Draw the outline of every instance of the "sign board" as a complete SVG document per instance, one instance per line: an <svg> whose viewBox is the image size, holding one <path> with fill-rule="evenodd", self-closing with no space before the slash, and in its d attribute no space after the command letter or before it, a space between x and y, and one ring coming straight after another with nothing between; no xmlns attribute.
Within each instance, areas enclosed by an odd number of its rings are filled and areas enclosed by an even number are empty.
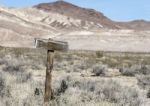
<svg viewBox="0 0 150 106"><path fill-rule="evenodd" d="M59 51L67 51L68 49L68 43L66 42L58 41L51 39L35 39L35 44L36 48L43 48L47 50L53 50L56 51L54 50Z"/></svg>

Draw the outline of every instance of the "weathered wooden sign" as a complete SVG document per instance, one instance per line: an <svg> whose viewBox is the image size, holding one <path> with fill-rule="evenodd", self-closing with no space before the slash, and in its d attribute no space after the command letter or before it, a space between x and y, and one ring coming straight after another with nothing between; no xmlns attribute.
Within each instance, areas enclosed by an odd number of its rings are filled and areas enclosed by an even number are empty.
<svg viewBox="0 0 150 106"><path fill-rule="evenodd" d="M53 50L60 51L64 51L68 50L68 43L66 42L58 41L51 39L36 39L35 43L37 48L44 48L48 50Z"/></svg>
<svg viewBox="0 0 150 106"><path fill-rule="evenodd" d="M47 50L47 59L46 74L45 89L44 102L47 102L52 99L53 95L52 92L52 88L51 84L52 80L52 75L53 63L54 55L54 51L67 51L68 49L68 44L67 42L57 41L56 41L52 39L35 39L35 44L36 48L43 48Z"/></svg>

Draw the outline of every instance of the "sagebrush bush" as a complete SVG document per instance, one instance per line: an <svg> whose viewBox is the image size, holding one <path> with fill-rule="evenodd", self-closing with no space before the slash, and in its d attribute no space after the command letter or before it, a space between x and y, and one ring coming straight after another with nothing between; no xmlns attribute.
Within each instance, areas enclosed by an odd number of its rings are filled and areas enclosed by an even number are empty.
<svg viewBox="0 0 150 106"><path fill-rule="evenodd" d="M64 80L62 80L60 86L55 93L58 97L59 96L63 93L65 93L65 92L68 87L68 85L66 81Z"/></svg>
<svg viewBox="0 0 150 106"><path fill-rule="evenodd" d="M107 66L99 64L98 64L94 66L93 67L93 72L92 73L96 76L105 76L108 69L107 70Z"/></svg>
<svg viewBox="0 0 150 106"><path fill-rule="evenodd" d="M121 67L119 71L123 74L121 75L129 76L142 75L146 75L150 74L150 67L149 66L141 65L133 65L130 67L122 68Z"/></svg>
<svg viewBox="0 0 150 106"><path fill-rule="evenodd" d="M147 98L150 98L150 87L147 92Z"/></svg>
<svg viewBox="0 0 150 106"><path fill-rule="evenodd" d="M102 58L104 56L104 52L98 51L96 51L96 55L98 58Z"/></svg>
<svg viewBox="0 0 150 106"><path fill-rule="evenodd" d="M139 74L148 75L149 74L150 76L150 66L148 65L146 66L144 65L143 64L139 70Z"/></svg>
<svg viewBox="0 0 150 106"><path fill-rule="evenodd" d="M0 96L3 97L4 93L5 83L2 73L0 73Z"/></svg>
<svg viewBox="0 0 150 106"><path fill-rule="evenodd" d="M118 70L123 74L121 75L128 76L135 76L136 73L137 75L137 70L132 68L122 68Z"/></svg>
<svg viewBox="0 0 150 106"><path fill-rule="evenodd" d="M57 100L58 100L57 103L61 104L65 104L66 102L66 106L70 106L68 104L72 105L73 106L75 105L75 103L81 104L86 103L91 103L92 101L96 104L100 102L101 101L108 101L106 102L117 104L117 106L140 106L140 105L142 102L140 98L137 90L133 88L125 87L123 87L118 83L114 81L110 80L98 80L94 81L90 80L72 79L70 76L70 79L63 79L67 82L67 86L68 86L65 92L60 95ZM72 101L72 103L69 102ZM73 97L71 96L74 95ZM60 106L62 105L57 105ZM79 99L76 99L77 98Z"/></svg>
<svg viewBox="0 0 150 106"><path fill-rule="evenodd" d="M23 61L22 61L18 59L11 59L7 60L6 58L7 63L6 61L5 67L3 67L3 71L8 72L12 74L18 72L23 72L26 70L22 67L24 66L23 63L24 65Z"/></svg>
<svg viewBox="0 0 150 106"><path fill-rule="evenodd" d="M20 83L24 83L28 81L29 80L31 80L32 76L32 74L31 73L27 73L23 72L25 73L21 72L17 72L19 73L16 73L16 82Z"/></svg>
<svg viewBox="0 0 150 106"><path fill-rule="evenodd" d="M9 66L5 66L3 69L3 71L8 72L14 74L16 73L14 72L20 72L18 71L23 72L24 70L21 65L7 65Z"/></svg>
<svg viewBox="0 0 150 106"><path fill-rule="evenodd" d="M150 87L150 75L139 75L141 76L137 76L138 84L139 86L145 89Z"/></svg>
<svg viewBox="0 0 150 106"><path fill-rule="evenodd" d="M84 53L66 53L62 54L60 53L56 54L56 59L54 63L54 77L52 81L52 89L54 90L55 98L53 101L50 101L50 106L140 106L144 98L139 96L138 91L133 87L122 86L115 81L121 82L118 80L123 77L111 78L85 77L80 76L82 70L92 72L91 70L99 70L92 73L95 75L102 76L107 74L107 66L116 67L117 66L122 67L123 62L127 63L131 63L131 65L135 63L139 64L138 59L131 60L134 58L129 57L124 61L121 56L119 58L108 56L104 54L98 53L93 55L86 52ZM7 77L3 80L3 84L5 88L3 88L5 96L7 89L11 89L10 90L11 95L7 99L1 99L7 101L6 106L42 106L44 93L45 75L44 73L46 61L46 53L44 54L41 52L44 50L38 50L36 51L32 50L30 51L14 52L8 51L11 58L6 59L6 61L2 59L0 63L3 69L2 73L5 73ZM147 66L145 67L133 66L128 68L133 70L131 73L134 77L136 74L148 75L149 69ZM42 65L42 70L34 73L34 70L39 70ZM59 79L59 77L63 77L67 75L70 77ZM13 57L13 53L16 53L17 55L14 59ZM149 97L149 90L147 93L147 97ZM107 64L106 67L100 64ZM71 73L66 73L68 69ZM12 71L13 75L8 73ZM112 78L114 80L108 80ZM61 72L57 72L56 69L59 71ZM6 86L10 85L9 88ZM31 78L33 74L33 79ZM145 82L148 84L148 81ZM144 82L143 86L146 83Z"/></svg>
<svg viewBox="0 0 150 106"><path fill-rule="evenodd" d="M3 65L7 63L7 61L5 60L6 59L0 58L0 65Z"/></svg>

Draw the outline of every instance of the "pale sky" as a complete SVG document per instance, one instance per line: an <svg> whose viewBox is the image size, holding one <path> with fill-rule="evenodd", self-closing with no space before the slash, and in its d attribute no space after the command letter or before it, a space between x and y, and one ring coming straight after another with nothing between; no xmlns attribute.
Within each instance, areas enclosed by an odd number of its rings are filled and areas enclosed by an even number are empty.
<svg viewBox="0 0 150 106"><path fill-rule="evenodd" d="M88 8L92 8L103 13L104 15L113 20L118 21L129 21L137 19L142 19L150 21L150 0L64 0L79 6ZM0 4L1 6L12 7L20 7L18 8L28 7L41 3L57 1L55 0L0 0Z"/></svg>

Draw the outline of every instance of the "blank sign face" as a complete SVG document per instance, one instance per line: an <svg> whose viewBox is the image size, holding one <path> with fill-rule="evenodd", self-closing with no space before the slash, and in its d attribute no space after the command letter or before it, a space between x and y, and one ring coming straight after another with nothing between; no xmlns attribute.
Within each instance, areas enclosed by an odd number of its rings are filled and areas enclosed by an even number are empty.
<svg viewBox="0 0 150 106"><path fill-rule="evenodd" d="M50 39L35 39L35 44L36 48L44 48L48 50L52 50L61 51L67 51L68 49L68 43L66 42L58 41Z"/></svg>

